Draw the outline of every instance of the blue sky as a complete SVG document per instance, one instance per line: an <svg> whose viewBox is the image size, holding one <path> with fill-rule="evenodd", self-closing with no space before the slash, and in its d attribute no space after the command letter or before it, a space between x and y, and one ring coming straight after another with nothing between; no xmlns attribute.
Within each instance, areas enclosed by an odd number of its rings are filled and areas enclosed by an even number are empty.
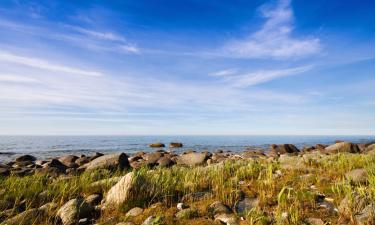
<svg viewBox="0 0 375 225"><path fill-rule="evenodd" d="M171 0L149 1L140 0L110 1L64 1L0 0L0 134L48 134L175 135L313 134L317 135L354 134L375 135L375 2L369 0L357 1L299 1L295 0L257 1L239 0L233 1Z"/></svg>

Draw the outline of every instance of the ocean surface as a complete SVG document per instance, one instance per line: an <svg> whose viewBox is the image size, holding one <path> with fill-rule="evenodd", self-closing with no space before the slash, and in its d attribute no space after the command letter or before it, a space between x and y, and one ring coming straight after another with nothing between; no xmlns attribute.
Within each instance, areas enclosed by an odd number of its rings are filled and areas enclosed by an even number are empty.
<svg viewBox="0 0 375 225"><path fill-rule="evenodd" d="M375 140L375 136L0 136L0 162L7 162L22 154L30 154L42 159L69 154L79 155L84 154L88 155L97 152L105 153L122 152L130 154L140 151L154 151L156 150L148 147L149 143L160 142L165 143L167 147L170 142L183 142L184 148L175 149L172 151L179 153L187 149L193 149L197 151L201 151L205 150L214 151L219 149L237 152L245 150L248 147L260 147L266 149L272 144L278 144L289 143L294 144L301 149L303 146L314 145L318 143L325 144L330 144L337 140L350 141L356 143L365 143Z"/></svg>

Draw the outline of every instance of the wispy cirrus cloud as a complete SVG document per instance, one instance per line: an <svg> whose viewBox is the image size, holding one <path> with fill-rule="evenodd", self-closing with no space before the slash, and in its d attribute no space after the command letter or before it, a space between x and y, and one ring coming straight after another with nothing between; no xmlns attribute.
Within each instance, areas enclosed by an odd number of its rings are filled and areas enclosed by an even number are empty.
<svg viewBox="0 0 375 225"><path fill-rule="evenodd" d="M292 33L294 29L294 15L291 6L291 0L278 0L275 5L269 3L261 6L258 10L263 18L265 19L265 22L259 30L242 40L232 40L224 46L223 50L229 54L236 57L253 58L264 58L285 59L302 57L319 53L322 48L319 38L313 37L294 37Z"/></svg>
<svg viewBox="0 0 375 225"><path fill-rule="evenodd" d="M314 67L311 65L306 65L304 66L296 67L284 69L270 70L260 70L243 74L238 74L232 73L225 76L223 76L223 81L230 84L231 86L236 87L245 87L257 85L263 83L270 82L270 81L284 77L291 76L304 73L312 69ZM220 73L224 71L220 71L216 73Z"/></svg>
<svg viewBox="0 0 375 225"><path fill-rule="evenodd" d="M30 77L21 75L7 74L0 74L0 82L20 83L33 83L38 82L37 79Z"/></svg>
<svg viewBox="0 0 375 225"><path fill-rule="evenodd" d="M100 72L88 70L86 70L79 68L72 67L48 61L49 60L42 59L26 56L17 55L9 52L4 51L0 51L0 61L22 65L31 67L44 70L74 74L82 75L87 76L100 76L104 75Z"/></svg>
<svg viewBox="0 0 375 225"><path fill-rule="evenodd" d="M104 31L97 29L88 29L83 27L66 24L46 24L42 25L34 24L33 25L16 22L3 19L0 16L0 28L5 29L52 40L64 42L79 47L97 51L114 52L125 54L138 54L141 52L138 46L125 38L123 35L110 31Z"/></svg>

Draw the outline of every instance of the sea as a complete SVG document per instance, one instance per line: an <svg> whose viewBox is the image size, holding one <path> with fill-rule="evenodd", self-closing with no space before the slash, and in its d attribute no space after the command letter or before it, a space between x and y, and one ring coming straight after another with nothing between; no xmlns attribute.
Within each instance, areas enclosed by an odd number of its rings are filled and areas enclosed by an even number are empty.
<svg viewBox="0 0 375 225"><path fill-rule="evenodd" d="M375 140L375 136L315 136L293 135L272 136L268 135L254 135L250 136L0 136L0 162L7 162L23 154L30 154L35 156L40 159L47 159L68 154L81 155L89 155L96 152L109 153L123 152L130 155L138 151L151 152L156 150L147 146L151 143L160 142L166 145L165 150L168 150L168 144L171 142L179 142L183 143L183 148L172 149L176 153L180 153L188 149L192 149L198 151L204 151L229 150L235 152L240 152L249 147L255 147L267 150L271 144L281 144L288 143L293 144L300 148L317 144L332 144L337 140L348 141L356 143L367 143Z"/></svg>

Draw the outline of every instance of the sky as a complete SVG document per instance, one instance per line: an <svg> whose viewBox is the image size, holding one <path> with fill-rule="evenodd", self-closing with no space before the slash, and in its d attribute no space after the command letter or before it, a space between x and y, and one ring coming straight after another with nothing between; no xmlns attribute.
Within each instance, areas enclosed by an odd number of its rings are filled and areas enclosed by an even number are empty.
<svg viewBox="0 0 375 225"><path fill-rule="evenodd" d="M375 135L375 2L371 0L356 1L352 0L313 1L291 0L252 1L244 0L163 0L155 1L137 0L75 1L53 0L0 0L0 135L7 135L361 135Z"/></svg>

